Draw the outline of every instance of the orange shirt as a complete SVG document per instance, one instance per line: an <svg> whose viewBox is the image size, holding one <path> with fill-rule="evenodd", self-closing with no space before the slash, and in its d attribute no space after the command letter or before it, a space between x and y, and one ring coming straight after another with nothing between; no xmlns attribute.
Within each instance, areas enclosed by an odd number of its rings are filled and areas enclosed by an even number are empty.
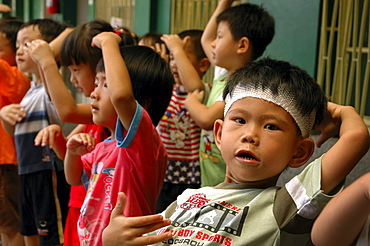
<svg viewBox="0 0 370 246"><path fill-rule="evenodd" d="M7 105L20 102L28 90L30 86L30 82L27 76L19 71L19 69L15 66L11 66L5 61L0 59L0 108ZM16 154L15 149L14 143L14 139L7 134L3 128L0 120L0 165L7 164L17 164Z"/></svg>

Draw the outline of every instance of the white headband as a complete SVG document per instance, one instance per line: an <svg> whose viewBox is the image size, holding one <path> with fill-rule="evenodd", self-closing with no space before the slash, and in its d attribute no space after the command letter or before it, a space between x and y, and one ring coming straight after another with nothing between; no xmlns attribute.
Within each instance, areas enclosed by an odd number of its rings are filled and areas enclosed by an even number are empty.
<svg viewBox="0 0 370 246"><path fill-rule="evenodd" d="M303 137L308 137L310 134L314 124L315 118L315 112L313 112L309 115L304 116L297 107L297 104L294 99L292 95L286 90L279 88L279 95L273 95L271 91L267 89L265 90L261 88L255 88L254 86L250 85L243 87L238 84L232 92L232 95L228 94L225 99L224 118L233 103L238 100L246 97L250 97L259 98L273 103L281 107L289 113L295 121L301 131Z"/></svg>

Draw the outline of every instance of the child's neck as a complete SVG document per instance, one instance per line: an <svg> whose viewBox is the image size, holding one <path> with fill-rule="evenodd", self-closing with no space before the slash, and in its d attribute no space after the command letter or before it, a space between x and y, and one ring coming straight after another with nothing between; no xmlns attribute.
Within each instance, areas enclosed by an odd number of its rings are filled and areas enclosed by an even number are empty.
<svg viewBox="0 0 370 246"><path fill-rule="evenodd" d="M279 177L279 175L269 178L262 180L245 182L241 182L235 179L230 175L227 172L226 174L225 181L226 183L243 184L250 186L254 188L260 188L264 189L270 187L276 186L277 181Z"/></svg>
<svg viewBox="0 0 370 246"><path fill-rule="evenodd" d="M36 84L37 85L42 83L41 75L40 77L39 74L37 74L33 73L32 75L32 79Z"/></svg>

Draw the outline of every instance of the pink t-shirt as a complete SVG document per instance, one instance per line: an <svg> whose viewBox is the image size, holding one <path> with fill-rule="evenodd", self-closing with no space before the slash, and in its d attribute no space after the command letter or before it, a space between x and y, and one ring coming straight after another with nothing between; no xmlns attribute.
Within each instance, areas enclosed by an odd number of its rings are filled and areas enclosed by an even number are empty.
<svg viewBox="0 0 370 246"><path fill-rule="evenodd" d="M128 132L125 132L121 123L118 118L116 130L116 140L108 139L98 144L93 152L82 156L85 171L90 178L90 183L84 203L81 209L81 215L78 224L79 234L81 245L102 245L102 231L109 223L110 215L112 210L116 204L118 192L125 192L127 199L126 208L124 212L125 216L136 216L154 213L156 201L163 183L167 161L167 155L162 142L147 112L139 105L136 112Z"/></svg>

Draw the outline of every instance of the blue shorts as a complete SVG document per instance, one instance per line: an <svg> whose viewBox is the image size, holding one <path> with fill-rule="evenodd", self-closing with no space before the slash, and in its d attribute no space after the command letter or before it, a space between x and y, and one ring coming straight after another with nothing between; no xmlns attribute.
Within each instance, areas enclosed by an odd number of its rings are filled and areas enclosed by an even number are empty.
<svg viewBox="0 0 370 246"><path fill-rule="evenodd" d="M65 180L64 171L46 170L28 174L20 175L20 233L25 236L30 236L39 235L40 241L40 245L56 245L63 244L63 231L68 210L68 206L70 187Z"/></svg>

